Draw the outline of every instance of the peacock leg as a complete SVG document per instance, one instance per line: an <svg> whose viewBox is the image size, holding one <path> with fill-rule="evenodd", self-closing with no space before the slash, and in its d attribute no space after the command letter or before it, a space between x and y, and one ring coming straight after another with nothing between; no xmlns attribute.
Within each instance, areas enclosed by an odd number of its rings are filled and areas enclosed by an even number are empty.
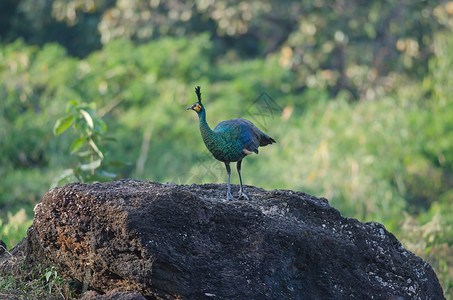
<svg viewBox="0 0 453 300"><path fill-rule="evenodd" d="M231 169L230 166L229 162L225 162L225 164L228 176L228 180L227 195L227 200L235 200L231 193L230 184Z"/></svg>
<svg viewBox="0 0 453 300"><path fill-rule="evenodd" d="M243 197L247 200L250 200L248 196L243 188L242 180L241 175L241 166L242 160L239 160L237 163L237 169L240 181L240 190L238 199L241 199L239 198Z"/></svg>

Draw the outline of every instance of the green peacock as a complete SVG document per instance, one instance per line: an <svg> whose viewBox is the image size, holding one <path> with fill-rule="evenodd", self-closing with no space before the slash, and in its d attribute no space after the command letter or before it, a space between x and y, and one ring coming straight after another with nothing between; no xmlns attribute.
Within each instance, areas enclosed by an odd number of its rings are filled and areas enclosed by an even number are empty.
<svg viewBox="0 0 453 300"><path fill-rule="evenodd" d="M231 193L230 182L231 171L230 162L237 162L237 167L240 183L239 199L243 197L248 200L250 199L244 190L241 175L241 165L244 157L254 153L258 154L258 148L264 146L275 143L274 139L259 130L253 123L248 120L240 118L220 122L212 131L206 120L206 112L202 103L200 87L198 86L194 89L199 100L185 110L193 109L198 115L199 119L199 125L202 138L207 148L216 159L224 163L228 174L227 200L235 200Z"/></svg>

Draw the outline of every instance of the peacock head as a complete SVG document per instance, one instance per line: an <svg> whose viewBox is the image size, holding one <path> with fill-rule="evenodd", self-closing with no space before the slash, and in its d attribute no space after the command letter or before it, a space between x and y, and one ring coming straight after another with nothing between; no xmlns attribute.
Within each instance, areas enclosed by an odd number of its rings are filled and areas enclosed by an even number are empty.
<svg viewBox="0 0 453 300"><path fill-rule="evenodd" d="M190 106L185 109L187 110L191 109L194 110L199 116L203 111L204 113L204 108L201 102L201 95L200 88L198 85L195 89L196 94L199 100Z"/></svg>

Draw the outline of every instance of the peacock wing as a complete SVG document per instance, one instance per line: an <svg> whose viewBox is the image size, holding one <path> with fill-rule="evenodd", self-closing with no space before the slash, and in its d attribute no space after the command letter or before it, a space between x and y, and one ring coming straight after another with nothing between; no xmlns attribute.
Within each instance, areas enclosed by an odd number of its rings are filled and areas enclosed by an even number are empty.
<svg viewBox="0 0 453 300"><path fill-rule="evenodd" d="M245 149L251 152L258 153L258 148L260 145L260 136L261 132L251 122L245 119L234 119L221 122L214 128L214 131L224 136L228 139L232 141L238 141L239 145L242 149L241 150Z"/></svg>

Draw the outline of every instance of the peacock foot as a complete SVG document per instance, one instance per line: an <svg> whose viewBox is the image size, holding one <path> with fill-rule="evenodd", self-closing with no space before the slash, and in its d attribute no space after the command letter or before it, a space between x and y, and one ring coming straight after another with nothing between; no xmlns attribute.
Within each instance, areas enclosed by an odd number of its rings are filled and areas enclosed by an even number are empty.
<svg viewBox="0 0 453 300"><path fill-rule="evenodd" d="M239 193L238 199L245 198L246 200L250 200L249 197L244 190L240 190Z"/></svg>
<svg viewBox="0 0 453 300"><path fill-rule="evenodd" d="M232 195L231 193L227 193L227 201L232 201L236 200Z"/></svg>

